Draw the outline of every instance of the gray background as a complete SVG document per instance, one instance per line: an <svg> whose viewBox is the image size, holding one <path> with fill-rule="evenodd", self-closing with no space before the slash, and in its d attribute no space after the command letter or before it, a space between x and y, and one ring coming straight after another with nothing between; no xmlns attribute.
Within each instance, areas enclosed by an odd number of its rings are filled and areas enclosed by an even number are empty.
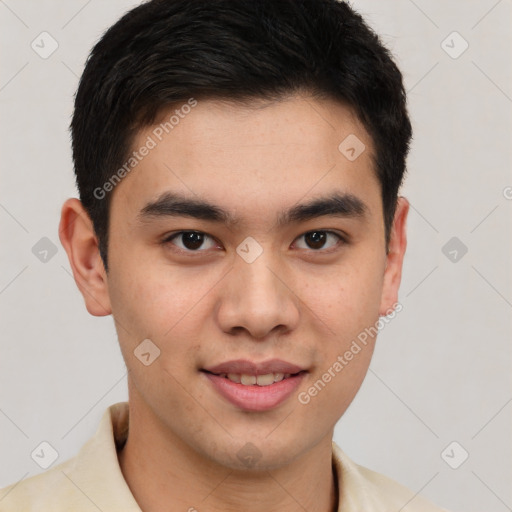
<svg viewBox="0 0 512 512"><path fill-rule="evenodd" d="M388 475L451 511L512 511L511 430L511 235L512 186L511 165L511 1L360 0L353 2L396 56L405 78L415 135L408 164L409 174L403 192L412 204L408 225L409 240L400 297L404 310L381 332L370 370L357 398L336 427L335 440L356 462ZM136 2L117 0L30 1L0 0L0 29L1 47L0 106L1 110L0 269L1 350L0 355L0 487L43 471L29 455L44 440L57 449L58 463L73 455L94 432L106 406L127 399L126 372L111 317L90 317L72 277L67 257L58 239L59 208L67 197L76 196L68 132L73 97L87 54L102 32ZM59 45L53 54L44 59L30 47L33 40L43 52L42 32L46 30ZM56 254L48 253L44 262L34 246L45 236L55 245ZM455 245L442 249L452 237L457 237ZM44 51L51 49L51 40L44 39ZM462 460L466 450L470 457L455 470ZM466 40L470 47L460 55Z"/></svg>

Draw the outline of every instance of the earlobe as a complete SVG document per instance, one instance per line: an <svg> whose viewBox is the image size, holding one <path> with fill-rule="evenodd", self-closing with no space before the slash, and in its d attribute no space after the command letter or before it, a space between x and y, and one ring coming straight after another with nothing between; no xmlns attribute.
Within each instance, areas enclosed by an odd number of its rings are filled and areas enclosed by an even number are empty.
<svg viewBox="0 0 512 512"><path fill-rule="evenodd" d="M406 222L409 209L409 201L404 197L399 197L398 200L389 243L389 251L387 255L382 294L379 315L384 316L390 314L398 302L398 293L401 280L403 262L405 254L407 242L406 229Z"/></svg>
<svg viewBox="0 0 512 512"><path fill-rule="evenodd" d="M70 198L62 205L59 229L59 237L68 257L75 281L84 298L85 304L89 313L95 316L105 316L111 314L111 308L108 287L107 277L99 251L97 238L94 232L92 221L80 201L75 198Z"/></svg>

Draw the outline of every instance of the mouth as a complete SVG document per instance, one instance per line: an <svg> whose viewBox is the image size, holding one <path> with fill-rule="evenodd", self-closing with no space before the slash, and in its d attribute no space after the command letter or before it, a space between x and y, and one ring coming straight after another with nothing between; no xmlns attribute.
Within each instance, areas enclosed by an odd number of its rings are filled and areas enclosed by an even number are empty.
<svg viewBox="0 0 512 512"><path fill-rule="evenodd" d="M203 369L200 373L204 375L209 386L219 397L240 410L252 412L262 412L274 409L285 402L296 391L308 372L304 370L286 373L282 372L252 373L218 373Z"/></svg>
<svg viewBox="0 0 512 512"><path fill-rule="evenodd" d="M232 382L246 386L258 386L262 387L269 386L282 381L300 375L298 374L306 373L306 369L298 372L292 373L273 372L261 375L237 373L216 373L205 370L201 370L208 374L227 379Z"/></svg>

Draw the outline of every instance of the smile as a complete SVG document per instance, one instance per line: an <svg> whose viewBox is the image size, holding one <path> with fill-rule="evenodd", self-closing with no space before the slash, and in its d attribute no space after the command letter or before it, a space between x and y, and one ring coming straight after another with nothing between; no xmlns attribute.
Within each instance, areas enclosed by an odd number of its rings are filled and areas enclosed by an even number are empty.
<svg viewBox="0 0 512 512"><path fill-rule="evenodd" d="M233 405L240 409L247 411L261 412L273 409L285 402L301 383L307 372L303 371L295 374L272 373L263 375L235 374L216 374L206 371L202 371L209 383L216 393Z"/></svg>
<svg viewBox="0 0 512 512"><path fill-rule="evenodd" d="M231 373L227 374L219 374L218 376L226 378L233 382L241 384L247 386L253 385L264 386L268 386L274 383L279 382L292 376L290 373L286 374L282 373L270 373L263 375L257 375L242 374Z"/></svg>

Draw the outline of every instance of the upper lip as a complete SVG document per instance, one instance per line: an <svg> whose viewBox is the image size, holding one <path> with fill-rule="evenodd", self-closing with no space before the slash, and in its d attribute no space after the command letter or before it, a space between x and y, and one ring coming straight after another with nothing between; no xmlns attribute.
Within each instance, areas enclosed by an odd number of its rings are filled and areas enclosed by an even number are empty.
<svg viewBox="0 0 512 512"><path fill-rule="evenodd" d="M299 366L279 359L273 359L261 362L253 362L248 360L240 359L225 362L209 367L203 369L206 371L216 374L236 374L255 375L255 376L273 373L295 374L305 370Z"/></svg>

